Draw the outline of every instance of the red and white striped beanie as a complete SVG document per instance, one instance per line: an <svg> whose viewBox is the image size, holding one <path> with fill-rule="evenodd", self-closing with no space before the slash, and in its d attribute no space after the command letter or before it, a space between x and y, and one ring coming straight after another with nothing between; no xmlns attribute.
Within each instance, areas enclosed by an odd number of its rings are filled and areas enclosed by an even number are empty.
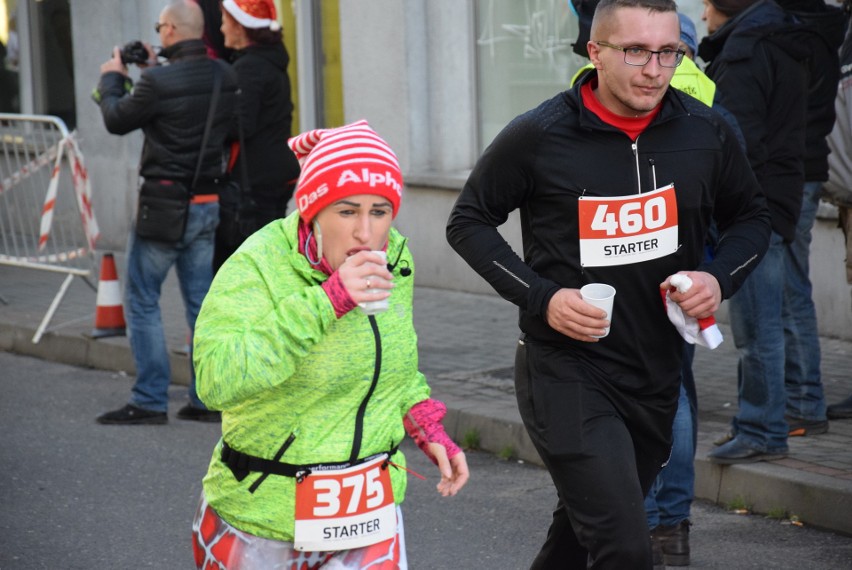
<svg viewBox="0 0 852 570"><path fill-rule="evenodd" d="M288 144L298 158L302 168L295 194L295 202L303 220L308 223L325 207L347 196L362 194L375 194L388 199L392 205L394 218L399 210L403 185L402 176L397 157L388 145L368 124L365 119L339 128L313 130L289 139Z"/></svg>
<svg viewBox="0 0 852 570"><path fill-rule="evenodd" d="M280 30L280 25L277 20L277 12L273 0L223 0L222 6L238 23L247 28L254 29L259 29L266 28L274 32Z"/></svg>

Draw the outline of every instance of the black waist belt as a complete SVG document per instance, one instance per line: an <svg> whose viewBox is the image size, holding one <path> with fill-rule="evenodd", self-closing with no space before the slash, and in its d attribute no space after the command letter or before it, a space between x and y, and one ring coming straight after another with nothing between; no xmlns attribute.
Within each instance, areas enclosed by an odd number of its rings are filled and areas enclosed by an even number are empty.
<svg viewBox="0 0 852 570"><path fill-rule="evenodd" d="M218 194L223 182L221 179L203 179L198 181L193 189L193 195L203 195Z"/></svg>
<svg viewBox="0 0 852 570"><path fill-rule="evenodd" d="M192 186L192 179L168 178L151 176L145 179L153 181L158 180L162 181L165 180L179 182L189 189L192 195L214 195L219 193L220 189L224 184L224 180L219 178L209 179L201 179L197 181L194 189Z"/></svg>
<svg viewBox="0 0 852 570"><path fill-rule="evenodd" d="M368 462L383 454L387 454L389 458L397 452L398 446L393 446L390 450L352 461L302 465L295 465L253 456L233 449L223 440L221 455L221 459L231 470L237 480L241 481L252 472L259 472L265 475L276 475L296 478L300 481L312 472L329 470L342 469Z"/></svg>

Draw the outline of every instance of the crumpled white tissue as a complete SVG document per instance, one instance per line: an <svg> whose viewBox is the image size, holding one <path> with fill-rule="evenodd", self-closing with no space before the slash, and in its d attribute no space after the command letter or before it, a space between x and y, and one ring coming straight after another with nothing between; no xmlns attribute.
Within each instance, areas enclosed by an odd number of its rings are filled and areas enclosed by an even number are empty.
<svg viewBox="0 0 852 570"><path fill-rule="evenodd" d="M713 316L702 319L696 319L685 314L677 303L670 300L670 291L666 291L664 300L668 317L681 335L688 343L701 345L711 349L717 348L723 342L723 336ZM687 275L677 274L670 277L670 284L681 293L687 292L692 285L692 281Z"/></svg>

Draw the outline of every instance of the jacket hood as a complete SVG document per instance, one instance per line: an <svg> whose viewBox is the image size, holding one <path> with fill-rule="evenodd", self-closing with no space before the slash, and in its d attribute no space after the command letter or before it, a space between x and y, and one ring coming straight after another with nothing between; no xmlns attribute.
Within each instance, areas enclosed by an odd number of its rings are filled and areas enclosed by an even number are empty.
<svg viewBox="0 0 852 570"><path fill-rule="evenodd" d="M781 48L795 59L800 60L804 59L809 55L809 51L796 37L798 33L810 33L799 23L773 0L760 0L724 24L713 34L704 38L699 45L698 56L708 64L719 58L728 61L733 61L750 58L753 54L755 44L764 40L771 42Z"/></svg>
<svg viewBox="0 0 852 570"><path fill-rule="evenodd" d="M826 5L824 0L775 0L778 4L798 21L820 36L832 50L837 51L843 43L848 15L844 13L844 9L839 7Z"/></svg>
<svg viewBox="0 0 852 570"><path fill-rule="evenodd" d="M283 45L277 42L275 45L252 45L245 48L234 53L233 60L235 61L247 54L253 54L265 60L279 69L286 71L289 61L289 57Z"/></svg>

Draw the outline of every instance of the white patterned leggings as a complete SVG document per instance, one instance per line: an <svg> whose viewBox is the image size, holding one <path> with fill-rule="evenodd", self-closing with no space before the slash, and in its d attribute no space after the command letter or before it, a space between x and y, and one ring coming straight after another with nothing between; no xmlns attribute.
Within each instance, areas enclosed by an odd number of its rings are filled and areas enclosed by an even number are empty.
<svg viewBox="0 0 852 570"><path fill-rule="evenodd" d="M407 570L404 531L401 510L397 505L397 533L394 538L364 548L330 552L306 552L294 550L293 543L261 538L236 529L225 521L210 507L202 493L193 524L193 551L197 568L201 570L319 570Z"/></svg>

